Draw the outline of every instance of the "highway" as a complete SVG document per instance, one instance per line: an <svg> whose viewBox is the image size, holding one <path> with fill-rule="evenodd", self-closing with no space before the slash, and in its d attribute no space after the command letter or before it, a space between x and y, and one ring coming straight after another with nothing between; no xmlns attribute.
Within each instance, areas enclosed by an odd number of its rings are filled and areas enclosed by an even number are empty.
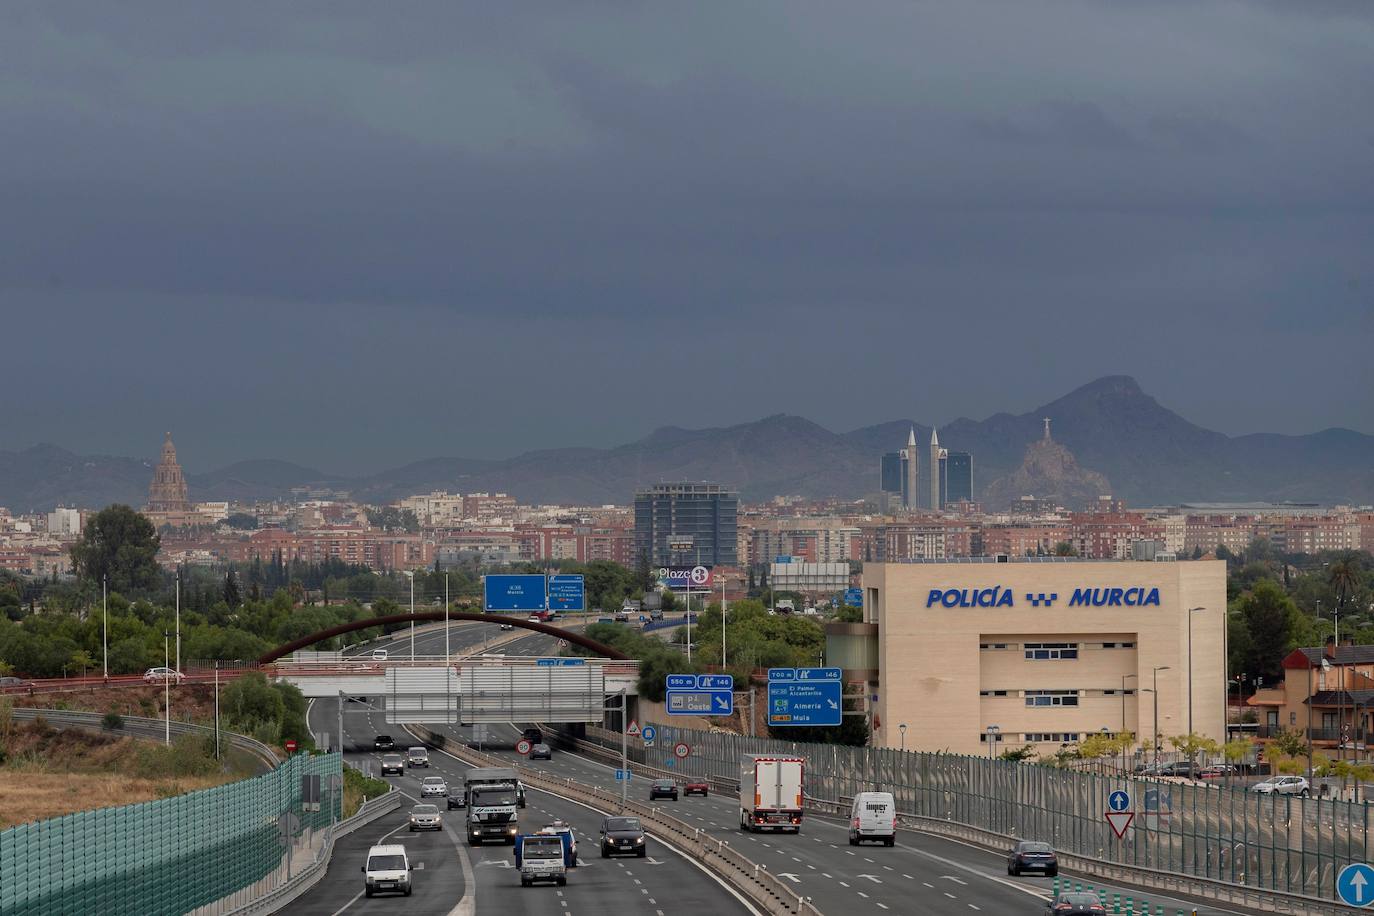
<svg viewBox="0 0 1374 916"><path fill-rule="evenodd" d="M567 887L538 886L521 889L515 872L511 846L495 845L468 847L460 833L463 811L445 812L445 832L410 834L404 824L405 813L418 799L420 779L433 774L458 782L468 766L441 752L431 751L431 768L411 771L387 780L407 795L400 812L365 827L340 842L324 880L290 907L290 912L326 916L342 913L396 912L398 907L406 913L557 916L608 913L630 916L674 916L680 914L732 916L755 912L728 889L675 851L650 837L647 858L600 859L596 848L601 814L574 802L531 789L527 807L520 812L522 830L536 829L553 820L568 821L578 837L581 864L570 872ZM361 866L368 847L386 837L386 842L402 842L424 866L416 870L413 896L403 902L385 897L363 898ZM357 704L347 704L344 711L348 761L377 774L379 756L369 749L376 734L391 734L401 749L410 744L402 727L386 724L383 714ZM513 654L535 654L555 648L552 638L539 634L519 639L506 650ZM312 703L311 724L319 732L334 727L336 712L332 701ZM479 643L484 637L467 627L450 633L453 651ZM417 653L423 638L429 650L442 652L443 633L417 635ZM391 644L374 643L398 651L410 648L408 633Z"/></svg>
<svg viewBox="0 0 1374 916"><path fill-rule="evenodd" d="M1007 876L1002 855L954 840L903 830L895 848L873 846L849 847L844 823L809 813L800 834L746 834L738 829L738 807L734 796L713 796L660 803L676 816L724 840L770 869L827 914L880 914L891 911L942 914L1043 912L1053 882L1050 878ZM555 750L553 761L526 761L513 751L520 729L512 724L488 727L484 750L557 776L615 791L613 768L576 752ZM358 742L359 752L349 754L373 772L378 772L369 742L378 733L392 734L400 748L409 743L403 728L385 724L383 715L349 704L344 727L350 742ZM526 819L565 818L577 828L580 842L596 833L597 816L578 806L534 792ZM1130 888L1107 886L1108 894L1147 902L1171 914L1196 910L1199 916L1232 916L1240 911ZM690 868L672 881L672 893L652 888L640 896L658 901L643 912L656 915L666 898L677 908L687 887L699 892L725 893L696 868ZM513 875L502 863L511 863L507 847L471 849L479 890L487 876L504 871L505 883L519 890ZM579 896L577 906L625 906L623 898L610 904L618 890L587 881L585 872L575 872L566 892L591 884L602 897ZM557 648L549 637L538 634L519 638L499 651L514 655L550 654ZM433 752L435 772L452 778L467 767L452 758ZM482 640L482 635L465 627L450 634L455 653ZM327 731L335 719L332 702L315 703L316 729ZM434 640L442 651L441 631L418 635L416 652L434 651ZM649 866L656 881L681 870L668 868L669 854L655 855L665 865ZM340 880L356 894L361 885L356 862ZM630 793L634 799L645 802L649 780L636 777ZM326 889L335 879L334 870L316 892L336 900L341 891ZM453 738L471 743L472 728L444 729ZM404 790L417 795L418 779L407 776L397 782ZM642 881L643 864L629 859L622 865ZM1062 876L1099 888L1103 883L1061 872ZM575 905L571 898L557 910L566 914ZM743 908L734 898L715 904ZM361 832L370 838L383 832L371 827ZM445 881L461 874L450 864ZM477 911L483 912L483 894L477 894ZM623 866L614 861L610 865L618 876ZM408 633L395 638L409 647ZM336 912L338 907L306 912Z"/></svg>

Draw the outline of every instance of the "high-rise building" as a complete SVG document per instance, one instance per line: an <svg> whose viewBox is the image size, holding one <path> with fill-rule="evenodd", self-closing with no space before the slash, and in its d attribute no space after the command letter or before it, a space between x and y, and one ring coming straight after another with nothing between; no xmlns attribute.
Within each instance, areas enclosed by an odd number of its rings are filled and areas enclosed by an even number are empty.
<svg viewBox="0 0 1374 916"><path fill-rule="evenodd" d="M966 452L947 451L944 460L944 468L942 472L944 483L943 505L947 506L959 502L973 502L973 463L971 454Z"/></svg>
<svg viewBox="0 0 1374 916"><path fill-rule="evenodd" d="M704 483L663 483L637 492L635 499L635 542L637 556L647 558L651 565L696 564L726 566L737 566L738 548L737 531L738 493L716 484Z"/></svg>
<svg viewBox="0 0 1374 916"><path fill-rule="evenodd" d="M881 492L886 495L899 497L902 508L915 508L918 501L918 487L920 463L914 427L910 431L906 448L897 451L883 454L881 461Z"/></svg>
<svg viewBox="0 0 1374 916"><path fill-rule="evenodd" d="M176 450L169 431L161 450L161 457L150 486L148 508L151 512L164 513L185 513L191 510L187 495L187 485L182 471L177 460Z"/></svg>
<svg viewBox="0 0 1374 916"><path fill-rule="evenodd" d="M900 496L904 488L904 460L902 452L898 451L883 454L881 461L881 493Z"/></svg>

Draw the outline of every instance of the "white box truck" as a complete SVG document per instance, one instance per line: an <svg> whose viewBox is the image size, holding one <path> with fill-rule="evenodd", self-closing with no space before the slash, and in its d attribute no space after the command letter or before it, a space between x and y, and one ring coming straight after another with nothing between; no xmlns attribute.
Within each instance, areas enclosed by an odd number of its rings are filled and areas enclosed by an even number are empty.
<svg viewBox="0 0 1374 916"><path fill-rule="evenodd" d="M794 756L770 755L743 755L741 759L740 794L740 829L752 832L767 829L788 830L799 834L802 816L805 758Z"/></svg>

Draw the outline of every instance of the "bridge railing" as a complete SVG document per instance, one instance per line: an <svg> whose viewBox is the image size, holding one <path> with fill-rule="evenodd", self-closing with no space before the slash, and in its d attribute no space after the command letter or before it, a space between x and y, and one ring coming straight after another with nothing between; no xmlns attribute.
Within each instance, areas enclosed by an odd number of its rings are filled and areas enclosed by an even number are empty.
<svg viewBox="0 0 1374 916"><path fill-rule="evenodd" d="M458 668L499 666L504 667L529 668L543 667L540 661L549 657L510 656L492 653L447 660L441 655L391 657L385 660L375 660L367 656L337 660L303 660L283 659L263 667L271 673L280 676L300 676L351 674L360 675L381 675L388 669L405 668L429 668L450 665ZM628 661L587 658L581 660L582 665L599 667L606 676L638 677L639 663L636 659Z"/></svg>

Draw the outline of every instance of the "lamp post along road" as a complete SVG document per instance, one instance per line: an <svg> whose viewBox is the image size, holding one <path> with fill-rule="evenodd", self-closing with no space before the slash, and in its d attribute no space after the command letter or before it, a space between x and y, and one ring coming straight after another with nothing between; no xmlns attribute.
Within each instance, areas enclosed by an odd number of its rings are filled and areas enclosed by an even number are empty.
<svg viewBox="0 0 1374 916"><path fill-rule="evenodd" d="M1126 680L1133 678L1138 679L1138 674L1122 675L1122 701L1121 732L1124 737L1127 731L1126 722ZM1122 770L1124 775L1128 767L1127 760L1127 745L1123 737L1122 744ZM1140 719L1137 700L1137 721Z"/></svg>
<svg viewBox="0 0 1374 916"><path fill-rule="evenodd" d="M164 631L164 713L165 727L164 742L165 746L170 746L170 682L172 675L166 671L170 664L169 653L170 634Z"/></svg>
<svg viewBox="0 0 1374 916"><path fill-rule="evenodd" d="M1155 666L1153 670L1153 728L1151 738L1152 742L1154 767L1158 768L1159 739L1158 718L1158 673L1163 670L1170 670L1170 666Z"/></svg>
<svg viewBox="0 0 1374 916"><path fill-rule="evenodd" d="M902 723L898 726L901 738L901 751L905 751L905 736L908 724Z"/></svg>
<svg viewBox="0 0 1374 916"><path fill-rule="evenodd" d="M178 572L175 582L176 587L175 610L175 629L176 651L176 663L175 670L180 674L180 653L181 647L179 617L180 595L180 574Z"/></svg>
<svg viewBox="0 0 1374 916"><path fill-rule="evenodd" d="M107 681L109 674L108 667L108 596L107 577L102 574L102 639L103 673L104 677Z"/></svg>

